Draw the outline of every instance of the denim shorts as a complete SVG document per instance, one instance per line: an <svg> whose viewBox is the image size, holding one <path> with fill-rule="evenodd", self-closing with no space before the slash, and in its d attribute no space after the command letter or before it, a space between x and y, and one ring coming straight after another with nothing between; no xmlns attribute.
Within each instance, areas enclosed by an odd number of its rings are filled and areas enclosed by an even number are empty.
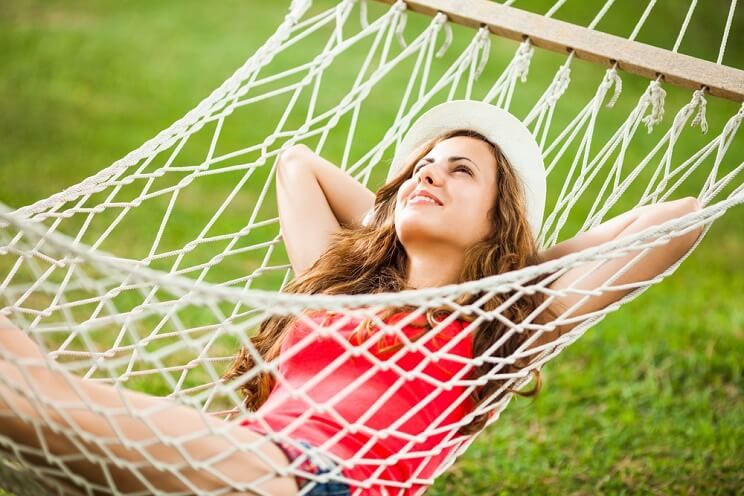
<svg viewBox="0 0 744 496"><path fill-rule="evenodd" d="M318 450L305 440L293 440L304 449L301 449L289 442L275 441L277 445L285 454L298 471L316 475L321 475L327 473L340 473L338 466L329 456ZM298 474L294 476L300 489L298 496L351 496L349 484L343 482L335 481L320 482L305 478ZM293 463L299 458L299 462Z"/></svg>

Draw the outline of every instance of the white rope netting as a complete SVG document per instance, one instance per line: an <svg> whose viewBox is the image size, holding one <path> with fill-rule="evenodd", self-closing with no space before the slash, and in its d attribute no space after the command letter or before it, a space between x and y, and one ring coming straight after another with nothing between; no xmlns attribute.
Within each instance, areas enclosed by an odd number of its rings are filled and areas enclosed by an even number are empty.
<svg viewBox="0 0 744 496"><path fill-rule="evenodd" d="M263 457L273 473L251 481L234 481L212 469L235 452L261 453L262 445L273 440L293 441L294 430L320 418L335 430L317 447L340 465L315 481L334 480L349 483L353 494L421 494L471 443L475 436L458 434L458 429L483 413L494 423L517 389L529 382L531 372L549 361L605 316L673 272L687 255L656 277L646 280L616 282L651 250L713 221L744 200L743 159L728 152L744 117L744 106L730 115L717 134L707 127L705 91L695 91L688 102L664 120L666 92L660 79L651 80L622 116L608 115L622 93L617 67L607 68L593 95L574 95L565 103L576 59L569 53L539 90L516 96L538 54L528 39L517 45L505 67L497 68L488 29L456 31L442 13L414 25L404 3L399 1L374 18L367 3L347 0L325 11L312 12L310 2L296 1L274 35L225 82L184 117L117 162L72 187L26 207L0 212L0 288L2 312L37 342L51 364L92 382L113 384L122 399L126 389L167 397L200 413L204 427L183 438L163 432L154 420L171 402L147 409L131 404L109 408L82 394L75 402L47 396L33 389L32 361L0 351L1 358L17 366L26 382L0 376L0 395L17 394L35 411L53 412L40 421L17 404L9 414L39 431L39 443L27 446L0 435L0 444L11 463L42 479L66 480L53 488L63 494L130 494L117 486L116 469L141 474L142 494L157 492L148 468L175 475L191 469L208 472L225 483L219 494L247 491L270 495L265 483L275 475L297 474L298 466L282 467ZM608 218L610 212L664 202L682 194L697 196L702 208L631 235L534 266L462 284L394 293L355 295L300 295L281 292L292 277L273 200L277 156L291 145L305 142L318 153L336 157L338 165L367 186L384 181L392 152L413 120L433 104L457 98L485 100L508 110L518 106L543 150L548 178L548 206L538 242L545 249L567 234L585 232ZM278 429L267 410L248 411L237 388L264 371L288 392L286 400L305 407ZM273 361L261 360L250 340L261 322L273 315L296 316L305 331ZM548 325L535 322L538 311L518 323L504 317L505 309L523 296L544 293L547 303L568 293L582 298ZM548 285L576 265L610 263L633 253L600 287L584 289L581 278L558 292ZM147 450L154 444L181 446L208 435L223 436L226 443L220 453L201 459L185 448L179 461L156 460ZM284 376L288 362L311 352L321 341L336 351L335 359L306 382ZM510 330L484 354L471 358L461 351L480 324L502 321ZM257 366L235 381L221 379L240 346L253 350ZM111 432L89 432L72 420L72 412L85 407L111 422ZM147 439L123 439L113 419L123 414L140 420L151 429ZM474 389L492 381L504 381L489 400L461 416L456 416ZM628 294L601 310L581 315L573 311L593 295L622 290ZM414 340L409 331L428 309L439 307L451 310L439 324ZM229 440L235 424L246 421L261 427L267 435L253 445ZM41 434L42 424L80 448L76 455L59 456ZM369 339L355 344L342 332L366 318L379 330ZM403 397L413 405L403 417L375 423L375 416ZM74 471L76 461L91 460L100 465L100 481L85 480ZM350 366L332 397L320 402L314 390ZM492 354L516 332L531 336L509 357ZM359 396L381 372L394 375L393 387ZM390 307L416 308L400 320L381 320L379 312ZM343 92L325 91L327 79L354 73ZM565 324L576 324L571 331L536 347L530 344ZM681 157L677 144L684 138L702 142L695 153ZM390 338L404 346L383 357L372 348ZM133 462L114 449L118 442L141 454L147 463ZM355 452L340 456L339 441L351 437L360 443ZM402 482L389 476L403 460L412 470ZM487 376L468 378L469 366L492 365ZM371 136L364 122L385 122L383 136ZM358 417L349 418L339 413L348 402L358 402ZM305 61L287 68L281 56L303 54ZM516 373L505 372L504 366L526 359L530 364ZM499 294L509 296L495 309L485 304ZM185 493L205 493L184 477ZM318 53L307 49L309 39L324 40ZM630 36L634 39L652 7L651 3ZM354 468L364 467L364 480L348 476ZM446 397L447 408L426 410ZM317 318L318 310L333 311L332 317ZM590 27L606 13L609 1Z"/></svg>

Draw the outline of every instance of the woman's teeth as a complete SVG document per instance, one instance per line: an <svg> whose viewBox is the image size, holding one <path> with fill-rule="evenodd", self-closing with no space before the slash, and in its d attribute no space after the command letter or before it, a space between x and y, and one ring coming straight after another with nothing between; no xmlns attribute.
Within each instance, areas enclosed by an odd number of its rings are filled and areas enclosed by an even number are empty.
<svg viewBox="0 0 744 496"><path fill-rule="evenodd" d="M428 197L421 195L413 198L409 203L420 203L425 202L430 203L436 205L438 205L434 200Z"/></svg>

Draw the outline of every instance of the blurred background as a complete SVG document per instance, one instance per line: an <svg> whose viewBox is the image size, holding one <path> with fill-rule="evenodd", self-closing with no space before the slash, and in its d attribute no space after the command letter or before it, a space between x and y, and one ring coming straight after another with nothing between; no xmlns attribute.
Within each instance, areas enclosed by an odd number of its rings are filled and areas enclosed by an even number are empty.
<svg viewBox="0 0 744 496"><path fill-rule="evenodd" d="M597 325L543 369L543 389L536 399L515 398L504 413L434 485L431 495L563 494L740 494L744 483L744 420L741 366L744 346L744 208L736 206L717 221L697 249L674 274ZM0 5L0 202L17 209L77 183L125 155L185 114L225 80L272 34L285 15L289 1L227 0L218 3L190 1L131 2L14 0ZM715 62L731 2L710 1L697 7L678 51ZM637 40L671 50L687 12L689 2L659 0ZM522 117L566 57L537 50L524 88L514 98L512 110ZM605 69L576 61L569 94L563 97L566 113L556 112L556 128L569 121L594 92ZM406 84L405 72L386 80L368 103L372 118L360 125L358 141L379 139L398 106L385 99L384 88ZM595 29L627 37L645 9L646 2L619 2L606 13ZM622 73L623 95L595 134L600 140L631 108L649 81ZM193 188L194 201L180 205L181 218L193 223L214 213L202 203L227 186L216 182ZM744 13L741 6L734 16L723 64L744 68ZM553 17L587 26L602 8L600 3L569 0ZM740 106L709 96L707 114L711 138ZM224 135L233 148L257 142L266 133L248 124ZM691 98L691 91L664 86L668 93L664 130L675 112ZM491 63L502 68L514 53L516 42L492 39ZM356 74L340 65L324 82L326 95L333 93L333 84L345 89ZM125 232L115 239L120 256L142 249L136 232ZM730 169L744 160L744 141L740 130L728 153ZM561 239L578 229L589 205L578 204ZM455 40L449 53L457 54L473 35L473 31L455 26ZM519 0L512 6L544 14L553 2ZM405 35L412 38L430 19L411 13ZM705 139L697 128L684 131L691 150L696 150ZM699 192L704 174L682 186L675 197ZM323 152L329 159L339 160L343 142L331 139ZM187 226L177 226L170 241L175 245L193 238ZM296 64L291 53L274 63L286 68ZM377 172L368 183L373 190L383 182L383 174ZM322 45L320 40L309 39L301 49L311 51ZM369 1L371 19L387 8ZM313 13L334 5L334 1L314 2ZM648 135L647 147L659 141L661 128ZM489 71L477 83L480 90L488 89ZM560 185L559 172L550 179Z"/></svg>

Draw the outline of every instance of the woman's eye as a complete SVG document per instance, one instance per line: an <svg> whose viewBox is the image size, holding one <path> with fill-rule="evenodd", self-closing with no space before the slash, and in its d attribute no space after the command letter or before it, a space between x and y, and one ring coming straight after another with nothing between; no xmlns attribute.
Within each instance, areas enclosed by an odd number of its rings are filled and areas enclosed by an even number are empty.
<svg viewBox="0 0 744 496"><path fill-rule="evenodd" d="M463 171L472 176L473 175L471 169L467 166L463 165L459 165L455 167L454 171ZM426 163L421 163L414 168L413 173L414 175L417 174Z"/></svg>

